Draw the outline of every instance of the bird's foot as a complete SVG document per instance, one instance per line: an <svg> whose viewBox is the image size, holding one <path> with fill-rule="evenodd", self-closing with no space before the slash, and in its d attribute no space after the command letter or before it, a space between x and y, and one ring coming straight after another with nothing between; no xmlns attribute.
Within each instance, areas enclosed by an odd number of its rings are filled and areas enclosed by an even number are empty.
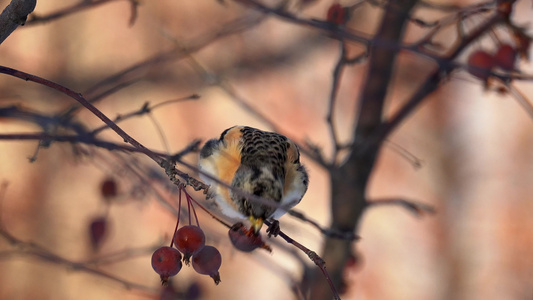
<svg viewBox="0 0 533 300"><path fill-rule="evenodd" d="M275 220L273 218L271 223L267 229L268 236L269 238L272 236L277 237L278 235L281 231L280 225L278 220Z"/></svg>

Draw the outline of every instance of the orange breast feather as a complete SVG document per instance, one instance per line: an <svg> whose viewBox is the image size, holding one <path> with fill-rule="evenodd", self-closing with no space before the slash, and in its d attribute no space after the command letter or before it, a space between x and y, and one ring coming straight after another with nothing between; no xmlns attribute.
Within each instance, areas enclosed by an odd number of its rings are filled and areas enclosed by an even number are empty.
<svg viewBox="0 0 533 300"><path fill-rule="evenodd" d="M228 132L224 138L224 145L221 145L218 152L214 155L218 156L215 158L217 174L218 178L223 182L230 185L235 175L236 171L240 165L241 159L240 148L239 144L240 136L239 138L240 131L235 131L233 129ZM229 194L229 189L221 185L219 191L229 203L233 205L233 201L231 201Z"/></svg>

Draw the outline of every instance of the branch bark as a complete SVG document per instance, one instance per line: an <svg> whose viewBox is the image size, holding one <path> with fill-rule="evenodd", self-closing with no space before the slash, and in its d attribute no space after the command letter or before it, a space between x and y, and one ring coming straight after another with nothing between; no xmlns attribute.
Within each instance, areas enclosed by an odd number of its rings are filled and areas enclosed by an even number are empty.
<svg viewBox="0 0 533 300"><path fill-rule="evenodd" d="M36 5L36 0L12 0L10 3L3 11L0 15L0 44L20 25L24 25L28 15L33 11Z"/></svg>

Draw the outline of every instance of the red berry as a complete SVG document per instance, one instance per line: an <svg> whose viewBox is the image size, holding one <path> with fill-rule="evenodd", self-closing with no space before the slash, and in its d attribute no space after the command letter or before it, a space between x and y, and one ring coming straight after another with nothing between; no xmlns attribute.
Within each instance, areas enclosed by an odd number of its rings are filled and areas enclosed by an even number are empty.
<svg viewBox="0 0 533 300"><path fill-rule="evenodd" d="M334 24L339 25L344 25L348 20L348 12L346 8L341 6L340 4L334 4L329 7L327 14L327 21Z"/></svg>
<svg viewBox="0 0 533 300"><path fill-rule="evenodd" d="M200 227L192 225L184 226L177 231L174 236L174 244L177 249L181 251L184 255L183 261L187 264L189 264L189 260L192 255L200 250L204 247L205 243L205 236L203 231Z"/></svg>
<svg viewBox="0 0 533 300"><path fill-rule="evenodd" d="M230 229L228 233L230 240L235 247L239 250L245 252L250 252L260 247L265 249L271 251L270 247L265 244L261 238L260 234L254 234L253 230L247 229L243 223L235 223Z"/></svg>
<svg viewBox="0 0 533 300"><path fill-rule="evenodd" d="M495 66L497 66L503 69L508 71L512 71L514 68L516 60L517 52L513 47L507 44L503 44L505 45L501 45L497 52L494 56L494 62Z"/></svg>
<svg viewBox="0 0 533 300"><path fill-rule="evenodd" d="M220 276L218 271L221 265L222 260L220 252L216 248L212 246L204 246L203 248L192 256L192 265L195 271L199 273L199 274L208 275L213 278L214 282L218 285L220 282Z"/></svg>
<svg viewBox="0 0 533 300"><path fill-rule="evenodd" d="M490 75L490 71L494 64L493 58L490 54L482 50L478 50L470 54L468 58L468 64L469 68L467 69L469 73L478 78L484 80L488 79Z"/></svg>
<svg viewBox="0 0 533 300"><path fill-rule="evenodd" d="M181 253L177 250L173 248L164 246L159 248L153 253L151 262L153 267L154 271L160 275L163 286L168 283L168 277L176 275L180 271L182 267L181 258Z"/></svg>
<svg viewBox="0 0 533 300"><path fill-rule="evenodd" d="M117 196L117 184L114 178L107 178L102 182L101 187L101 195L105 198L107 199L112 198Z"/></svg>
<svg viewBox="0 0 533 300"><path fill-rule="evenodd" d="M103 217L97 217L92 220L89 226L89 231L90 241L93 248L93 250L97 250L100 246L107 232L107 222L106 218L102 216Z"/></svg>

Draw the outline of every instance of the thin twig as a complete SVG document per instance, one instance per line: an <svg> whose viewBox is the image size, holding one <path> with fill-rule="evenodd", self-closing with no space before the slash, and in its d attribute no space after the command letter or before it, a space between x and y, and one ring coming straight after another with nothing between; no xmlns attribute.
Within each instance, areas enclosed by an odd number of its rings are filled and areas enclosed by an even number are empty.
<svg viewBox="0 0 533 300"><path fill-rule="evenodd" d="M142 145L123 130L104 114L93 105L86 100L82 95L54 82L37 76L4 66L0 66L0 72L9 75L28 81L30 81L44 85L56 90L72 98L77 101L90 111L112 129L127 142L161 165L163 159Z"/></svg>
<svg viewBox="0 0 533 300"><path fill-rule="evenodd" d="M41 142L45 145L48 145L53 142L81 143L98 147L110 150L116 150L135 153L145 153L146 150L133 147L129 145L119 144L114 143L93 138L89 138L78 135L56 135L43 132L38 132L36 133L22 133L0 134L0 140L36 140ZM153 154L163 158L168 156L168 154L150 150Z"/></svg>
<svg viewBox="0 0 533 300"><path fill-rule="evenodd" d="M131 5L131 13L129 21L129 25L131 26L134 24L137 14L137 8L140 3L136 0L80 0L78 3L49 14L41 16L35 13L31 15L27 23L30 26L37 25L52 21L86 10L108 3L122 1L128 1Z"/></svg>
<svg viewBox="0 0 533 300"><path fill-rule="evenodd" d="M394 142L389 140L385 140L384 142L386 146L389 146L391 150L392 150L397 153L404 158L412 165L414 169L419 169L423 166L423 161L419 158L400 145Z"/></svg>
<svg viewBox="0 0 533 300"><path fill-rule="evenodd" d="M425 82L420 85L420 87L402 107L387 121L383 123L375 131L371 140L368 140L368 146L373 147L385 140L400 123L411 114L428 95L436 90L444 79L448 77L455 69L457 65L449 62L454 60L473 41L480 37L486 32L504 20L500 14L495 14L478 27L467 36L465 36L446 58L442 58L438 68L433 73L429 75Z"/></svg>
<svg viewBox="0 0 533 300"><path fill-rule="evenodd" d="M526 96L515 86L513 85L506 85L507 89L511 92L511 94L515 100L519 103L529 116L529 117L533 119L533 106Z"/></svg>
<svg viewBox="0 0 533 300"><path fill-rule="evenodd" d="M324 30L328 32L333 36L343 39L350 40L368 45L372 40L370 36L363 32L348 28L343 28L335 26L331 26L331 23L320 20L301 18L287 11L283 7L273 8L269 7L255 0L234 0L234 1L253 8L255 10L263 12L265 14L271 14L291 23L307 26L318 29Z"/></svg>
<svg viewBox="0 0 533 300"><path fill-rule="evenodd" d="M83 262L78 262L72 261L50 252L37 244L23 241L11 235L7 238L8 233L4 231L0 231L0 236L10 240L17 249L16 250L0 251L0 260L5 259L12 259L13 256L27 256L34 257L42 261L47 261L54 264L66 266L70 270L80 271L98 276L118 283L122 285L127 289L136 289L147 292L153 295L158 293L158 289L147 286L137 283L131 282L100 270L88 266Z"/></svg>
<svg viewBox="0 0 533 300"><path fill-rule="evenodd" d="M334 117L335 105L340 84L341 76L343 70L345 65L346 55L347 50L344 40L341 40L339 44L340 51L339 58L335 66L332 76L332 80L331 89L329 97L328 114L327 112L326 120L328 127L333 146L333 151L332 158L330 163L332 166L336 165L339 149L339 142L336 129Z"/></svg>
<svg viewBox="0 0 533 300"><path fill-rule="evenodd" d="M369 201L367 207L373 206L384 205L399 205L407 209L411 212L417 216L421 216L425 214L433 214L437 212L433 206L418 202L410 200L395 198L391 198L389 199L380 199Z"/></svg>
<svg viewBox="0 0 533 300"><path fill-rule="evenodd" d="M284 239L287 243L291 244L306 254L312 262L319 267L331 288L334 298L340 300L340 297L326 269L325 262L317 253L309 249L287 235L281 231L277 235ZM267 226L271 226L272 223L267 220L264 222Z"/></svg>
<svg viewBox="0 0 533 300"><path fill-rule="evenodd" d="M150 102L145 102L140 109L121 115L118 115L113 121L116 123L129 119L136 116L141 116L145 114L148 114L154 110L163 106L175 103L191 100L195 100L199 98L199 96L195 94L180 98L168 100L158 103L154 104L150 106ZM104 130L109 128L107 124L102 126L91 131L91 135L95 135Z"/></svg>
<svg viewBox="0 0 533 300"><path fill-rule="evenodd" d="M346 240L355 241L361 238L353 232L344 232L339 230L328 228L324 228L315 221L307 217L302 213L293 209L289 211L288 210L288 214L304 222L308 223L317 229L326 236Z"/></svg>
<svg viewBox="0 0 533 300"><path fill-rule="evenodd" d="M203 49L210 44L222 38L249 30L260 24L265 19L263 16L257 17L248 17L239 18L221 26L219 30L215 31L211 31L202 36L202 38L190 42L184 47L176 47L172 49L158 53L144 60L134 64L100 81L86 91L87 94L91 94L111 84L115 84L121 81L129 81L135 78L135 74L140 73L142 70L166 63L173 60L178 60L184 58L189 54ZM145 76L144 72L142 75Z"/></svg>
<svg viewBox="0 0 533 300"><path fill-rule="evenodd" d="M131 248L126 249L104 255L99 256L99 257L84 261L79 263L87 265L92 265L97 266L113 264L123 261L135 258L135 257L151 255L156 249L160 247L160 243L150 246Z"/></svg>
<svg viewBox="0 0 533 300"><path fill-rule="evenodd" d="M196 200L191 196L189 195L185 189L183 189L183 190L187 196L188 194L188 199L203 210L208 214L214 219L223 225L228 228L231 228L232 226L221 219L206 208L202 205ZM195 213L196 215L196 212Z"/></svg>
<svg viewBox="0 0 533 300"><path fill-rule="evenodd" d="M239 105L250 114L263 122L272 130L276 132L280 132L279 128L274 121L260 111L248 103L251 103L238 94L227 80L221 76L212 72L211 72L204 67L200 63L192 54L186 54L195 69L202 77L211 82L211 84L215 84L231 97L229 98ZM316 152L310 151L304 147L289 136L288 137L296 143L302 153L327 169L331 166L324 158L324 157Z"/></svg>

